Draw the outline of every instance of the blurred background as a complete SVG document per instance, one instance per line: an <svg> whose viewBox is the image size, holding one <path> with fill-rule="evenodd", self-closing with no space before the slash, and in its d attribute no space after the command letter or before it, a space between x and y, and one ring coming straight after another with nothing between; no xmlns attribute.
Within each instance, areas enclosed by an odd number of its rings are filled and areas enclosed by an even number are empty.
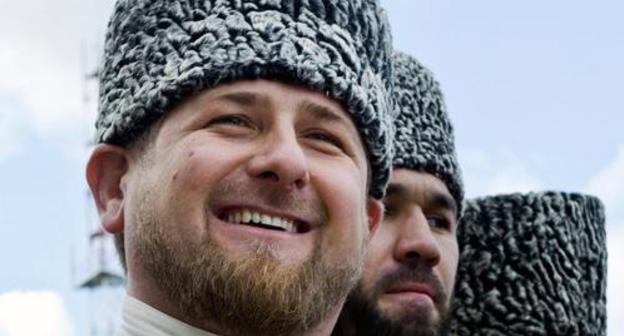
<svg viewBox="0 0 624 336"><path fill-rule="evenodd" d="M590 193L599 196L606 205L609 259L608 286L608 335L624 335L624 276L620 260L624 260L624 39L624 2L596 0L592 2L569 0L507 2L479 0L461 2L444 0L385 0L397 48L416 56L435 73L443 88L457 137L456 141L469 197L509 192L552 189ZM123 289L116 274L121 272L108 238L99 231L97 218L83 175L97 107L97 86L93 76L99 62L107 19L113 6L113 0L42 0L20 1L0 0L0 219L0 336L31 335L109 335L117 322Z"/></svg>

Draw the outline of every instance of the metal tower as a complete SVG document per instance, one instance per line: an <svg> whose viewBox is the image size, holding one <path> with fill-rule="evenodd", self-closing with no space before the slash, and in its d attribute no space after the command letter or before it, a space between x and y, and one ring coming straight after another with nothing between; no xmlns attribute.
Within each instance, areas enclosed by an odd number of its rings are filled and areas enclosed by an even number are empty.
<svg viewBox="0 0 624 336"><path fill-rule="evenodd" d="M117 259L112 236L104 231L100 224L94 201L89 189L85 185L84 218L84 226L77 260L74 260L73 279L77 290L83 293L87 302L89 335L95 336L106 335L113 335L120 320L122 299L125 294L123 271ZM83 110L88 116L89 124L85 126L85 158L91 150L94 131L93 124L97 111L97 68L99 56L103 47L103 27L93 27L94 22L83 22L83 33L93 36L83 36L81 46L82 106ZM94 12L110 1L93 0L83 4L82 12L87 17L97 16Z"/></svg>

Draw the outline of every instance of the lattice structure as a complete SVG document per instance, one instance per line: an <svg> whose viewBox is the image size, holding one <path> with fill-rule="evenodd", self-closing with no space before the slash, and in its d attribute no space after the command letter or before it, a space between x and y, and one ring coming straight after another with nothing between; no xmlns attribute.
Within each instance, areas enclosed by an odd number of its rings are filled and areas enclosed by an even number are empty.
<svg viewBox="0 0 624 336"><path fill-rule="evenodd" d="M80 247L77 258L74 258L73 279L76 289L84 294L88 309L86 322L89 335L95 336L106 335L113 335L120 319L122 299L125 293L123 271L117 260L112 236L106 233L100 225L92 195L85 185L84 218ZM103 36L102 29L95 28L96 38L92 39L83 36L81 55L82 89L82 107L91 122L85 126L85 151L90 152L93 143L94 129L93 124L97 110L97 72L98 57L101 53ZM88 44L91 40L100 41L100 43ZM95 4L90 3L85 6L94 5L88 9L96 8ZM77 334L85 334L84 330L79 330ZM88 27L85 31L93 30L94 27Z"/></svg>

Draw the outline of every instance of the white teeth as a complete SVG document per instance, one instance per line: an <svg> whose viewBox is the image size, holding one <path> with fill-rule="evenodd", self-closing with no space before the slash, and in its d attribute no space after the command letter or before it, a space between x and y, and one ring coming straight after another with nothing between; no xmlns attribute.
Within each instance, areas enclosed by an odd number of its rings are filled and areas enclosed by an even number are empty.
<svg viewBox="0 0 624 336"><path fill-rule="evenodd" d="M242 214L242 223L247 223L251 220L252 216L250 211L248 210L244 210Z"/></svg>
<svg viewBox="0 0 624 336"><path fill-rule="evenodd" d="M245 209L240 211L228 213L225 219L227 222L235 224L260 224L274 227L283 229L288 232L293 233L297 232L296 227L293 221L288 219L275 216L271 216L266 214L261 214L257 212Z"/></svg>

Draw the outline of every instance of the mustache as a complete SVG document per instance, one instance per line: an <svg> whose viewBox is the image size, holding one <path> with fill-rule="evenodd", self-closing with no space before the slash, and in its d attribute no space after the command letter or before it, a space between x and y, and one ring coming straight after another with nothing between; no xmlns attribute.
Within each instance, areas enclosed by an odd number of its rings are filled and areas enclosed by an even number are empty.
<svg viewBox="0 0 624 336"><path fill-rule="evenodd" d="M398 271L390 272L383 276L375 285L374 292L377 296L392 288L398 287L405 283L420 283L429 286L432 291L432 298L435 304L441 312L447 300L447 294L440 280L433 272L431 268L420 266L414 267L401 267Z"/></svg>
<svg viewBox="0 0 624 336"><path fill-rule="evenodd" d="M321 224L326 222L328 218L328 212L324 204L316 193L308 189L304 191L290 191L274 183L260 181L249 179L242 181L232 180L222 181L214 185L207 203L207 208L215 209L225 205L234 204L252 205L264 208L277 209L287 213L294 214L301 218L314 224Z"/></svg>

